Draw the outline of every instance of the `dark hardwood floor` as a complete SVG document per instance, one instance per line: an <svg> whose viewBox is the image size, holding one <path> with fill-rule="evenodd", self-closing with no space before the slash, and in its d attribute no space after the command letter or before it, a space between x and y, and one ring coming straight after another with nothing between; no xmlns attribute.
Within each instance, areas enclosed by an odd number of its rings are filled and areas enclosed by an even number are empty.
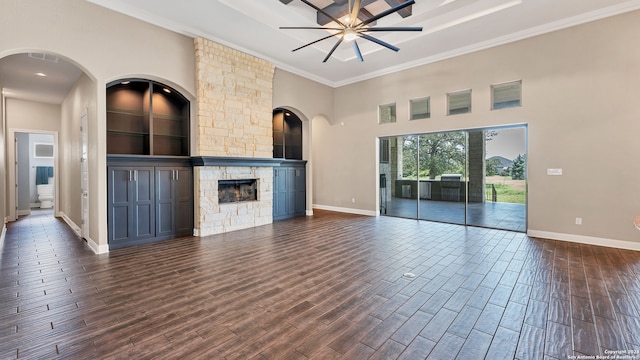
<svg viewBox="0 0 640 360"><path fill-rule="evenodd" d="M640 360L634 351L640 349L640 256L637 252L530 238L526 234L386 217L369 217L318 211L312 216L277 222L271 225L211 237L178 239L112 251L104 255L96 255L62 222L49 216L31 215L9 225L0 260L0 359L38 359L61 358L84 359L425 359L566 359L574 355L595 355L617 350Z"/></svg>

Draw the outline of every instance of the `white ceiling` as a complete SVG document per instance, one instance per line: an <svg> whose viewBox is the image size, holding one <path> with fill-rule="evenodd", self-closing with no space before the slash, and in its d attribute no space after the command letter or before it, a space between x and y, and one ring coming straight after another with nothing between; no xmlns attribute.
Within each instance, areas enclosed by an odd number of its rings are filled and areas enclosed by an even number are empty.
<svg viewBox="0 0 640 360"><path fill-rule="evenodd" d="M41 53L24 53L8 56L0 59L0 82L3 86L2 90L5 97L54 104L60 104L83 72L74 65L58 57ZM35 73L45 74L46 76L39 76Z"/></svg>
<svg viewBox="0 0 640 360"><path fill-rule="evenodd" d="M286 5L276 0L85 0L191 37L203 37L272 62L278 67L334 87L514 41L598 19L640 9L640 0L417 0L412 7L412 15L404 19L396 13L379 20L375 26L423 26L423 32L403 32L377 33L373 35L401 49L397 53L365 40L358 40L365 61L359 63L351 46L343 42L326 63L321 63L336 41L329 39L295 52L291 50L328 35L325 30L280 30L280 26L317 26L315 10L298 0ZM60 103L81 74L81 70L59 58L57 62L35 59L23 54L10 56L0 59L0 79L5 96L49 103ZM376 13L385 9L384 1L367 8ZM322 8L332 0L310 0ZM35 76L36 71L46 73L45 78Z"/></svg>
<svg viewBox="0 0 640 360"><path fill-rule="evenodd" d="M188 36L206 38L270 61L281 68L332 86L338 86L505 43L640 8L640 0L417 0L412 7L413 15L403 19L396 13L379 20L376 26L423 26L423 32L376 33L375 36L400 48L397 53L365 40L358 41L364 57L364 62L358 62L350 45L343 42L326 64L321 62L336 41L329 39L295 52L290 50L328 35L325 30L279 30L280 26L317 26L315 10L298 0L286 5L278 0L87 0L89 1ZM319 7L332 1L310 0Z"/></svg>

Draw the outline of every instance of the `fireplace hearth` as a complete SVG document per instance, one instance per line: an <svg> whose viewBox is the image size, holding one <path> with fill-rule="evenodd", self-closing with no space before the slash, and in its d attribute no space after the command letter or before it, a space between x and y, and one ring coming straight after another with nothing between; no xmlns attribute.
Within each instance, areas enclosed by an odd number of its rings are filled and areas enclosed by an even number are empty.
<svg viewBox="0 0 640 360"><path fill-rule="evenodd" d="M252 201L257 201L257 179L235 179L233 180L218 180L218 204Z"/></svg>

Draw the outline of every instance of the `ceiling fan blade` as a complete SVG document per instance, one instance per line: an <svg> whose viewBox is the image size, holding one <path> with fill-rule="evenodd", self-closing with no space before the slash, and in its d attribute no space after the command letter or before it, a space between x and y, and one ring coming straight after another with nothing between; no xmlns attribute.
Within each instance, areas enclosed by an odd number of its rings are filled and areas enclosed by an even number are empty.
<svg viewBox="0 0 640 360"><path fill-rule="evenodd" d="M343 39L341 36L339 39L328 54L323 61L323 63L327 62L327 61L331 56L340 44L342 43Z"/></svg>
<svg viewBox="0 0 640 360"><path fill-rule="evenodd" d="M396 12L408 6L415 4L415 0L409 0L405 2L389 9L366 20L357 25L357 27L360 27L365 26L370 23L378 20L381 18ZM301 0L304 1L306 0Z"/></svg>
<svg viewBox="0 0 640 360"><path fill-rule="evenodd" d="M358 33L358 36L378 44L396 52L399 51L399 48L392 45L388 43L368 35L363 33Z"/></svg>
<svg viewBox="0 0 640 360"><path fill-rule="evenodd" d="M341 31L344 29L340 28L324 27L279 27L279 29L308 29L327 30L332 30Z"/></svg>
<svg viewBox="0 0 640 360"><path fill-rule="evenodd" d="M354 26L358 20L358 15L360 10L361 4L361 0L354 0L354 3L349 15L349 20L350 26Z"/></svg>
<svg viewBox="0 0 640 360"><path fill-rule="evenodd" d="M358 45L355 39L354 41L353 39L352 44L352 45L356 54L356 55L358 58L359 62L363 62L363 57Z"/></svg>
<svg viewBox="0 0 640 360"><path fill-rule="evenodd" d="M292 50L292 52L294 52L301 49L327 39L334 37L336 35L329 35L327 36L322 38L314 41L302 46Z"/></svg>
<svg viewBox="0 0 640 360"><path fill-rule="evenodd" d="M347 28L346 27L341 21L337 19L333 16L322 9L313 4L306 0L300 0L304 3L313 8L317 11L321 13L331 19L338 24L343 28Z"/></svg>
<svg viewBox="0 0 640 360"><path fill-rule="evenodd" d="M368 28L358 29L358 32L367 32L386 31L421 31L424 29L421 27L376 27L374 28Z"/></svg>

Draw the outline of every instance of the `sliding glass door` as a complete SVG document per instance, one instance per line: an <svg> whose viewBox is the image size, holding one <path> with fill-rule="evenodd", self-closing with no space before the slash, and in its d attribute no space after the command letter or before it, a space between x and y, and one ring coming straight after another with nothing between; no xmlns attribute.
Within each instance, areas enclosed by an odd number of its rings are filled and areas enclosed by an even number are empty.
<svg viewBox="0 0 640 360"><path fill-rule="evenodd" d="M381 145L380 182L381 190L380 197L381 213L392 216L411 218L418 218L418 204L416 200L418 197L418 145L419 137L414 135L400 136L381 139Z"/></svg>
<svg viewBox="0 0 640 360"><path fill-rule="evenodd" d="M460 224L465 224L465 203L466 193L465 189L466 169L466 153L467 141L465 132L446 132L442 133L427 134L419 136L420 149L419 153L420 161L420 187L421 191L419 213L419 219Z"/></svg>
<svg viewBox="0 0 640 360"><path fill-rule="evenodd" d="M469 133L469 153L471 158L476 154L475 159L470 159L470 164L474 162L478 164L483 162L484 170L477 173L475 177L470 176L469 185L469 200L467 210L467 224L477 226L504 229L525 232L526 228L526 209L527 197L526 174L526 127L515 127L486 130L478 134ZM484 156L479 156L480 151L484 151Z"/></svg>
<svg viewBox="0 0 640 360"><path fill-rule="evenodd" d="M385 215L442 222L521 231L526 231L526 127L514 128L448 132L380 138L380 214Z"/></svg>

